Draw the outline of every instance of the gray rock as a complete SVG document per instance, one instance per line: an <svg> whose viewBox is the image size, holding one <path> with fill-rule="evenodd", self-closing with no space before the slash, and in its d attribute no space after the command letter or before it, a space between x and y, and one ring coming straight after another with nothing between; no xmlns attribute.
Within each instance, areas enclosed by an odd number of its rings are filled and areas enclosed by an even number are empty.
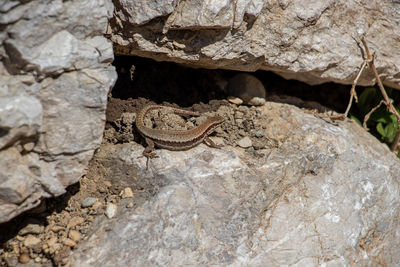
<svg viewBox="0 0 400 267"><path fill-rule="evenodd" d="M0 36L0 113L0 223L7 221L24 211L37 206L42 198L58 196L65 192L65 187L76 182L82 176L93 153L101 142L104 125L107 94L116 79L116 72L110 64L113 59L112 45L104 36L109 17L112 15L113 7L110 0L68 1L57 0L53 1L37 0L39 1L4 1L0 4L2 29Z"/></svg>
<svg viewBox="0 0 400 267"><path fill-rule="evenodd" d="M268 123L265 134L269 139L279 141L280 145L264 150L265 156L255 159L242 149L234 149L227 146L221 149L209 149L204 144L183 152L157 150L158 157L151 160L149 170L145 171L146 159L137 159L142 151L142 146L132 143L102 146L97 155L98 159L110 163L116 161L119 165L110 171L110 176L115 176L117 171L136 169L142 174L136 177L142 183L150 183L157 189L148 200L116 217L113 221L105 220L88 240L83 242L72 254L72 266L227 266L291 266L317 266L323 263L329 266L373 266L381 262L393 267L400 262L400 241L398 230L400 226L400 200L399 196L400 160L385 146L353 122L347 121L334 125L292 106L273 103L268 103L259 108Z"/></svg>
<svg viewBox="0 0 400 267"><path fill-rule="evenodd" d="M105 213L104 213L109 219L114 218L117 212L117 205L116 205L112 203L108 203L105 210Z"/></svg>
<svg viewBox="0 0 400 267"><path fill-rule="evenodd" d="M88 197L86 198L82 201L81 206L83 208L91 207L97 200L97 198L92 197Z"/></svg>
<svg viewBox="0 0 400 267"><path fill-rule="evenodd" d="M197 67L218 68L245 71L265 70L272 71L288 79L296 79L313 85L331 81L351 85L363 60L358 44L355 40L365 36L371 50L376 52L377 57L375 63L385 85L400 89L400 52L398 48L400 16L399 15L400 5L399 1L383 0L376 0L361 2L353 0L342 2L332 0L324 1L309 0L253 1L245 0L223 1L181 1L176 5L175 0L156 2L161 7L161 11L144 8L140 9L140 19L136 22L140 6L154 6L154 2L142 1L133 1L137 7L134 14L118 12L110 26L110 33L115 46L116 54L150 57L159 61L171 61ZM371 71L365 71L358 83L365 86L375 84L375 78ZM116 0L116 5L128 10L132 2ZM139 23L145 23L140 27L134 27Z"/></svg>
<svg viewBox="0 0 400 267"><path fill-rule="evenodd" d="M29 234L37 235L38 234L43 233L45 228L44 225L41 225L40 222L32 218L31 218L26 221L27 225L18 232L19 235L23 236Z"/></svg>
<svg viewBox="0 0 400 267"><path fill-rule="evenodd" d="M243 148L248 148L252 146L252 140L247 136L244 137L237 142L238 145Z"/></svg>

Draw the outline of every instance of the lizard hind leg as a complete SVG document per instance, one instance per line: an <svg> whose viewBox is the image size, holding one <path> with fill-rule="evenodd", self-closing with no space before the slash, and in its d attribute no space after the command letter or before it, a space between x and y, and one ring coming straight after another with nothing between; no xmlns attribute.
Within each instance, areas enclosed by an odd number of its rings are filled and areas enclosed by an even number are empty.
<svg viewBox="0 0 400 267"><path fill-rule="evenodd" d="M214 148L218 148L218 149L224 146L225 145L219 144L219 145L214 143L209 137L210 136L207 136L205 137L203 142L208 146Z"/></svg>

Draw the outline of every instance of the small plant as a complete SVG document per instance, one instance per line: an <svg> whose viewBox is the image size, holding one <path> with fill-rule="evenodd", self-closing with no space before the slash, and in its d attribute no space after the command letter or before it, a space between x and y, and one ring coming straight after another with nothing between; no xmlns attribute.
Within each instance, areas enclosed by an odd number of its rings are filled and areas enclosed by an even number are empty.
<svg viewBox="0 0 400 267"><path fill-rule="evenodd" d="M386 106L382 105L371 114L367 122L367 126L372 134L382 141L390 145L393 141L399 128L399 126L395 115L391 113L387 110ZM365 116L375 107L379 105L383 99L382 95L378 88L372 87L368 87L363 91L359 97L357 105L353 107L351 111L350 118L354 120L361 125L361 121L363 121ZM387 88L386 90L389 97L394 100L394 105L397 111L399 111L400 92L397 91L390 88Z"/></svg>

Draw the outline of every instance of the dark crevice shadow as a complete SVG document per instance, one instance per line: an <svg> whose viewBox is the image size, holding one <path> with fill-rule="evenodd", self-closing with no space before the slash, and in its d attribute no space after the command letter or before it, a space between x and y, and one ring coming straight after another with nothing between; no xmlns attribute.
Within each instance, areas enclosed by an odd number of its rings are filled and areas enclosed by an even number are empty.
<svg viewBox="0 0 400 267"><path fill-rule="evenodd" d="M0 224L0 248L6 249L7 241L15 237L18 233L23 228L30 223L33 223L45 226L49 225L48 224L46 217L54 212L59 213L63 211L68 206L68 202L70 198L78 192L80 188L79 182L66 187L66 193L56 198L42 199L43 203L37 207L23 213L9 221L4 223Z"/></svg>
<svg viewBox="0 0 400 267"><path fill-rule="evenodd" d="M187 107L200 102L207 103L211 100L216 99L226 99L228 94L224 86L231 77L242 72L236 71L217 69L211 69L191 68L179 64L167 62L159 62L149 59L137 57L123 56L117 56L114 61L118 74L118 79L111 93L111 98L116 99L125 100L130 99L145 98L154 102L159 103L167 102L177 104L183 107ZM350 86L332 83L328 83L312 86L302 82L294 80L287 80L272 72L259 70L255 72L248 72L260 80L263 84L267 93L267 101L270 100L269 96L274 95L280 95L297 97L305 101L314 101L320 104L338 112L343 112L346 107L349 95Z"/></svg>

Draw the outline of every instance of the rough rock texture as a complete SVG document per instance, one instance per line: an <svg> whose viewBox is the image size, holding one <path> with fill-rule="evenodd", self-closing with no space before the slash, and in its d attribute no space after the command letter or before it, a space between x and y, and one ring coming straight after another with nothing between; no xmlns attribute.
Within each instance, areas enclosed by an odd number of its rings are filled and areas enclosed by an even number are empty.
<svg viewBox="0 0 400 267"><path fill-rule="evenodd" d="M125 168L138 170L141 175L128 175L125 181L153 186L154 195L146 202L132 210L127 210L100 225L99 229L72 254L72 266L266 266L394 266L400 262L399 214L400 210L400 162L388 148L351 121L342 122L338 125L328 123L289 105L269 103L257 109L268 123L265 134L276 146L257 151L258 157L252 156L252 152L228 147L220 149L210 149L203 145L184 152L157 150L158 158L152 159L149 171L145 172L145 158L138 159L143 148L135 143L105 144L96 157L109 165L111 176L123 174Z"/></svg>
<svg viewBox="0 0 400 267"><path fill-rule="evenodd" d="M352 83L362 62L360 49L355 40L365 35L370 48L377 53L376 65L386 85L400 89L400 2L388 0L339 1L293 0L263 1L256 0L214 1L162 1L156 10L150 8L156 4L146 1L124 1L114 0L116 12L109 31L117 54L137 55L162 60L173 61L208 68L220 68L249 71L261 70L271 70L287 78L291 78L314 84L330 81L348 84ZM374 76L368 70L360 79L359 84L366 85L374 84Z"/></svg>
<svg viewBox="0 0 400 267"><path fill-rule="evenodd" d="M65 187L77 181L83 173L94 151L100 144L104 127L105 111L108 91L115 81L116 73L111 65L113 54L111 43L103 37L109 19L114 8L109 0L91 1L53 1L41 0L39 1L3 1L0 6L0 140L0 222L6 221L22 212L39 204L41 198L57 196L65 192Z"/></svg>

